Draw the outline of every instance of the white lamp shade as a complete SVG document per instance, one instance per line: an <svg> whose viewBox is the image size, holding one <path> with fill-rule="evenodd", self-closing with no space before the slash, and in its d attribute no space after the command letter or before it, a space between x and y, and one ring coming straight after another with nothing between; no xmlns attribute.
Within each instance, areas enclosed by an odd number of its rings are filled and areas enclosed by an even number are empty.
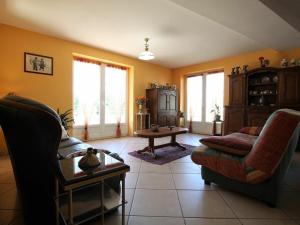
<svg viewBox="0 0 300 225"><path fill-rule="evenodd" d="M140 53L138 57L139 59L144 60L150 60L155 58L153 53L149 51L145 51L141 53Z"/></svg>

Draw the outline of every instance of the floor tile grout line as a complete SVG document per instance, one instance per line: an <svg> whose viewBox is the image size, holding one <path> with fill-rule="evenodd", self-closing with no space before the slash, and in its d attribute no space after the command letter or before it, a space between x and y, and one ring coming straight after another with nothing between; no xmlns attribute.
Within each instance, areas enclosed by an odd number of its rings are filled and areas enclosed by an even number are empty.
<svg viewBox="0 0 300 225"><path fill-rule="evenodd" d="M241 225L243 225L243 223L242 222L233 209L225 199L219 191L220 190L216 190L218 194L223 200L228 207L229 207L232 212L236 217Z"/></svg>
<svg viewBox="0 0 300 225"><path fill-rule="evenodd" d="M179 190L175 189L176 193L176 194L178 201L182 216L184 223L184 225L186 225L186 222L184 218L184 215L180 200L179 196L178 191ZM175 180L173 174L172 175L172 180L175 188L176 188L176 185Z"/></svg>
<svg viewBox="0 0 300 225"><path fill-rule="evenodd" d="M134 202L135 195L136 191L136 187L139 179L140 174L141 164L139 166L138 175L135 186L132 198L132 200L129 212L128 213L128 219L126 224L128 225L129 223L130 218L132 209Z"/></svg>

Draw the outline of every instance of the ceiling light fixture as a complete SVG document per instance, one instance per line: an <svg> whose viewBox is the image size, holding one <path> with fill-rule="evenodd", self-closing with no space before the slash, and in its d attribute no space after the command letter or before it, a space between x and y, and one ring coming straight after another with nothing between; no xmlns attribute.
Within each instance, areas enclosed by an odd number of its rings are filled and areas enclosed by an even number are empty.
<svg viewBox="0 0 300 225"><path fill-rule="evenodd" d="M148 45L149 38L145 38L144 41L145 39L145 51L141 52L138 57L139 59L144 60L151 60L155 58L153 53L149 51L149 43Z"/></svg>

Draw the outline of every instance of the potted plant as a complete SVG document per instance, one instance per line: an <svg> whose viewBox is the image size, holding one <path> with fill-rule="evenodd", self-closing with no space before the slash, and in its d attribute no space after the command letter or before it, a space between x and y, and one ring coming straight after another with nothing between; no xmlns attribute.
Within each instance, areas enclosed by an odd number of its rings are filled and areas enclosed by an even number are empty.
<svg viewBox="0 0 300 225"><path fill-rule="evenodd" d="M220 107L216 104L215 104L214 108L209 112L214 113L214 121L220 121L221 117L220 111Z"/></svg>
<svg viewBox="0 0 300 225"><path fill-rule="evenodd" d="M70 129L71 128L73 123L74 123L74 120L72 114L72 109L70 109L64 112L65 113L60 113L59 109L57 109L57 112L60 117L62 124L62 125L65 129L66 131Z"/></svg>

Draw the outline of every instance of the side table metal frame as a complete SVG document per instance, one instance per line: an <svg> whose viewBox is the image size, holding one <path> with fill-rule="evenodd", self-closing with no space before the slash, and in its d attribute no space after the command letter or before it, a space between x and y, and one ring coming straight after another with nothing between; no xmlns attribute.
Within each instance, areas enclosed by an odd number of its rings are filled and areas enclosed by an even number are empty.
<svg viewBox="0 0 300 225"><path fill-rule="evenodd" d="M68 195L68 218L69 216L68 223L70 225L74 225L73 216L73 191L74 189L90 185L91 184L95 184L99 183L101 186L101 196L100 200L101 204L101 224L104 225L104 214L105 216L103 200L104 198L104 180L112 177L119 176L120 176L121 180L121 195L122 199L121 203L122 211L122 225L125 225L125 206L126 202L125 197L125 176L126 172L129 172L126 170L122 170L124 171L120 171L108 174L103 176L95 177L82 181L77 182L69 185L65 185L61 184L65 192L66 191ZM59 215L60 211L59 202L59 187L60 183L58 178L56 178L56 189L55 187L56 195L56 205L57 209L56 212L56 217L57 225L59 225Z"/></svg>

